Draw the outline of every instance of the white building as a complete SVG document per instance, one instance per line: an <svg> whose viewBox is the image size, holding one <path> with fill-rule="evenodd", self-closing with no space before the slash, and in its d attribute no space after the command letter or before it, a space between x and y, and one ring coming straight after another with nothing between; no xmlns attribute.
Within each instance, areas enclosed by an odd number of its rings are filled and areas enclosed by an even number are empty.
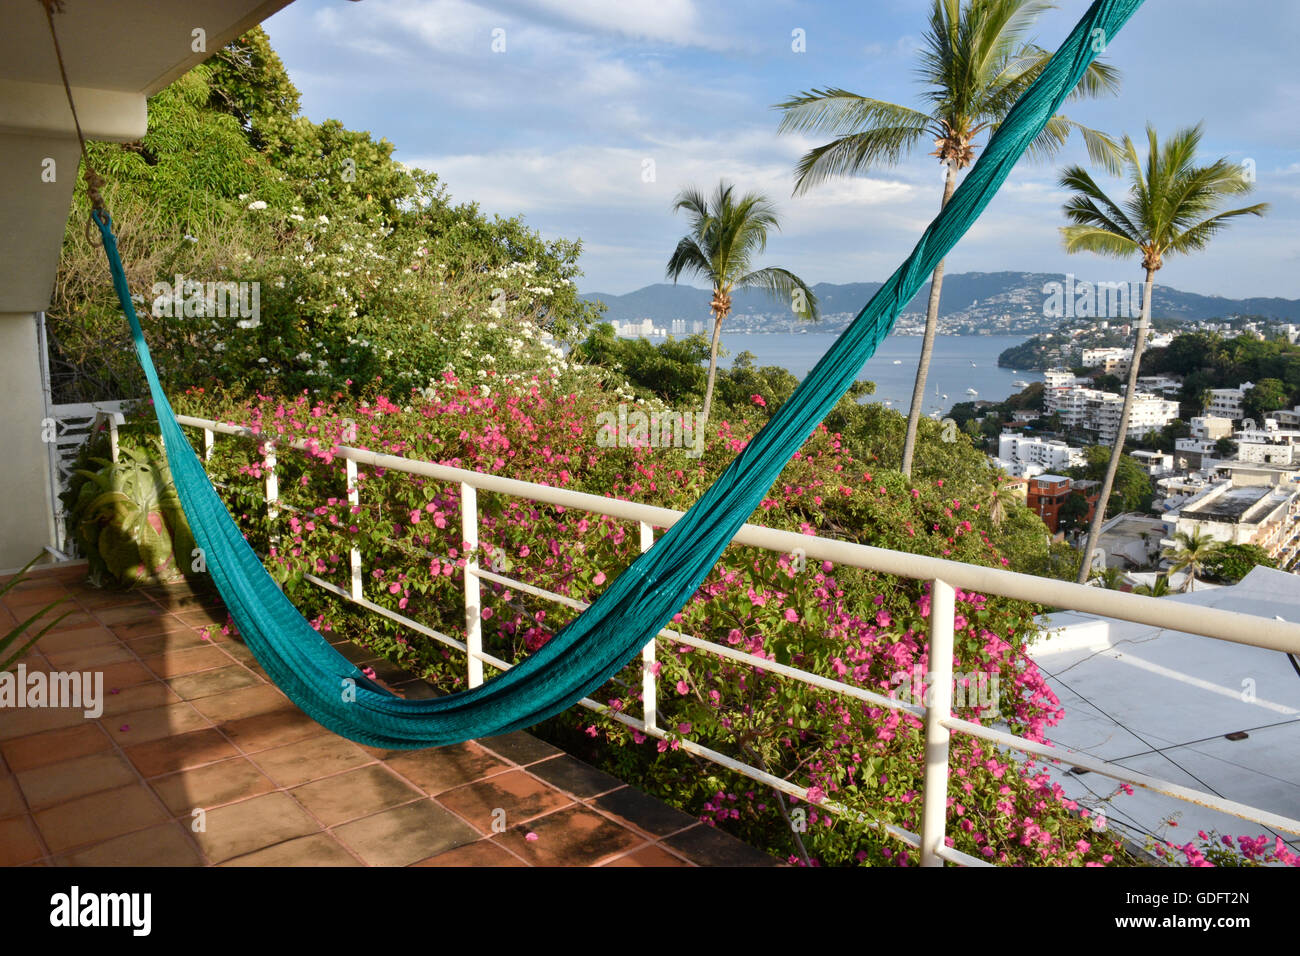
<svg viewBox="0 0 1300 956"><path fill-rule="evenodd" d="M1232 419L1214 416L1198 416L1191 419L1191 437L1177 439L1175 443L1176 452L1180 455L1207 456L1213 457L1217 455L1217 443L1219 439L1232 437Z"/></svg>
<svg viewBox="0 0 1300 956"><path fill-rule="evenodd" d="M1077 386L1048 389L1044 396L1047 414L1058 413L1064 426L1095 432L1100 440L1106 443L1113 442L1118 432L1125 398L1121 395ZM1138 440L1179 417L1179 406L1177 402L1146 393L1137 392L1131 408L1126 435L1128 439Z"/></svg>
<svg viewBox="0 0 1300 956"><path fill-rule="evenodd" d="M1243 462L1289 466L1300 462L1300 428L1282 428L1277 418L1266 418L1262 427L1254 426L1241 429L1233 434L1238 444L1237 459Z"/></svg>
<svg viewBox="0 0 1300 956"><path fill-rule="evenodd" d="M1253 382L1245 382L1235 388L1210 389L1211 399L1206 412L1211 416L1228 418L1235 421L1243 417L1242 403L1246 392L1255 386Z"/></svg>
<svg viewBox="0 0 1300 956"><path fill-rule="evenodd" d="M1295 559L1300 548L1300 491L1293 486L1240 482L1235 478L1216 482L1174 511L1169 512L1163 517L1171 539L1178 532L1189 534L1196 530L1228 543L1257 545L1277 561L1280 568L1287 569Z"/></svg>
<svg viewBox="0 0 1300 956"><path fill-rule="evenodd" d="M1266 416L1266 420L1275 420L1280 428L1300 428L1300 405L1292 409L1279 409L1271 412Z"/></svg>
<svg viewBox="0 0 1300 956"><path fill-rule="evenodd" d="M1138 460L1148 474L1153 477L1163 476L1173 471L1173 455L1155 451L1137 450L1131 453L1131 457Z"/></svg>
<svg viewBox="0 0 1300 956"><path fill-rule="evenodd" d="M1081 355L1081 363L1083 367L1090 368L1103 367L1107 373L1122 367L1126 369L1131 359L1132 349L1121 347L1107 347L1105 348L1083 348Z"/></svg>
<svg viewBox="0 0 1300 956"><path fill-rule="evenodd" d="M1085 462L1083 450L1060 441L1045 441L1040 438L1028 438L1020 434L1003 432L999 437L998 466L1013 477L1034 477L1045 472L1060 472L1074 466L1082 466Z"/></svg>
<svg viewBox="0 0 1300 956"><path fill-rule="evenodd" d="M1165 394L1180 391L1182 384L1179 379L1163 375L1155 375L1151 376L1139 376L1137 382L1140 389L1148 392Z"/></svg>
<svg viewBox="0 0 1300 956"><path fill-rule="evenodd" d="M1059 388L1088 384L1091 380L1086 378L1077 378L1071 369L1051 368L1044 373L1044 387L1049 390Z"/></svg>

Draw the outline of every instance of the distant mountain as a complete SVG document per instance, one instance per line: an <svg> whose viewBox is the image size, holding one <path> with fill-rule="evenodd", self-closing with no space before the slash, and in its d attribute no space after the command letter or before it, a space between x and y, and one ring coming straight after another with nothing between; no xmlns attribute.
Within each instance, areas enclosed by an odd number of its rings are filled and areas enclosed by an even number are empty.
<svg viewBox="0 0 1300 956"><path fill-rule="evenodd" d="M1061 319L1043 315L1047 294L1042 290L1050 283L1064 283L1063 275L1019 272L973 273L947 274L943 285L940 318L950 331L1031 331L1055 329ZM690 286L659 283L622 295L583 293L582 299L603 301L607 305L606 319L622 323L650 318L657 327L667 327L676 319L708 321L711 292ZM1276 298L1233 299L1185 292L1156 284L1153 308L1153 316L1186 320L1225 318L1234 315L1257 315L1280 320L1300 321L1300 300ZM798 319L762 292L740 291L733 298L733 313L726 326L733 331L764 329L777 332L798 325ZM845 284L820 283L813 287L823 315L825 331L834 331L848 322L883 284L866 282ZM904 310L902 326L923 317L929 293L928 281ZM1076 281L1115 280L1114 270L1108 275L1086 272L1076 273Z"/></svg>

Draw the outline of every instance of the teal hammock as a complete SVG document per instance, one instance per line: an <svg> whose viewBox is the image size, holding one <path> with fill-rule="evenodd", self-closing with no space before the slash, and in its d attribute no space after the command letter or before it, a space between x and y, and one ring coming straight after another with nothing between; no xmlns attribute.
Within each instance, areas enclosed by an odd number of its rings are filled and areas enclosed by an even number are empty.
<svg viewBox="0 0 1300 956"><path fill-rule="evenodd" d="M794 393L683 518L622 573L583 612L525 660L476 688L429 700L403 700L372 683L311 627L277 586L227 510L180 427L162 389L135 311L107 213L92 213L102 235L115 286L149 384L177 491L208 568L240 633L270 678L295 704L323 726L354 741L382 748L412 749L453 743L527 727L562 711L601 686L631 660L689 602L733 536L748 519L789 460L853 382L931 272L988 205L1014 165L1083 76L1086 68L1141 4L1142 0L1096 0L1033 84L1015 104L945 208L926 229L913 251L835 342Z"/></svg>

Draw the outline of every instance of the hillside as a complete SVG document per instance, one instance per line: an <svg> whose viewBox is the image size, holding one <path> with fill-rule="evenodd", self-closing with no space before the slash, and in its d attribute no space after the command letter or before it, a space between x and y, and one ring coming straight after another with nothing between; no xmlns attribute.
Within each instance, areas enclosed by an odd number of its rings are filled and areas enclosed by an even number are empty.
<svg viewBox="0 0 1300 956"><path fill-rule="evenodd" d="M948 274L944 282L939 321L949 333L1005 332L1034 333L1056 329L1060 318L1044 316L1045 285L1063 282L1062 275L1017 272L973 273ZM581 299L605 302L607 320L625 322L650 318L656 326L667 327L674 319L708 320L710 292L692 286L657 283L620 296L597 292L582 293ZM1181 320L1213 319L1239 314L1300 321L1300 299L1260 298L1234 299L1196 294L1156 285L1153 315ZM876 282L840 284L822 283L813 286L823 313L822 331L833 332L843 328L883 283ZM785 331L798 321L763 293L745 290L733 295L734 312L727 322L731 331ZM899 320L902 329L922 322L930 285L925 284ZM1079 281L1104 278L1096 273L1077 274Z"/></svg>

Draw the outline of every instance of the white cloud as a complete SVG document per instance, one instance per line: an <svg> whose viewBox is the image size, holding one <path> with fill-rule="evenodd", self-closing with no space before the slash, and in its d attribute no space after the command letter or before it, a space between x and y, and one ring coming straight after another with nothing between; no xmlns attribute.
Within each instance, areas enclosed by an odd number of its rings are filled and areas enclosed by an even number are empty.
<svg viewBox="0 0 1300 956"><path fill-rule="evenodd" d="M647 3L615 2L608 0L531 0L525 5L580 26L637 39L664 41L676 44L711 46L710 39L701 28L699 13L693 0L655 0Z"/></svg>

